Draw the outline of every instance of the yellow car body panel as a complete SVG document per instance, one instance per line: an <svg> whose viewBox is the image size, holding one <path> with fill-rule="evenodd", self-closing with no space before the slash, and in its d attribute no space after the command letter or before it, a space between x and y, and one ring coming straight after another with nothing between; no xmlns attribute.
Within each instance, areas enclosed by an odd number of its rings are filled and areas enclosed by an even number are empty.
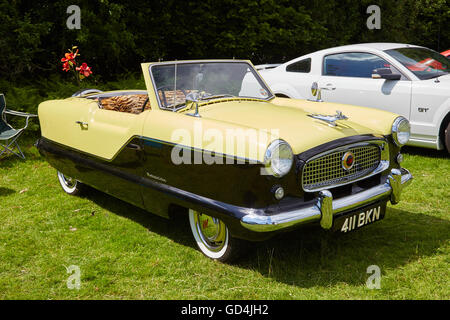
<svg viewBox="0 0 450 320"><path fill-rule="evenodd" d="M116 154L120 151L133 136L141 135L143 125L147 112L137 115L108 110L100 109L97 102L92 100L76 98L70 98L63 100L53 100L44 102L39 105L38 113L41 126L41 132L42 136L55 142L94 156L109 160L112 160Z"/></svg>

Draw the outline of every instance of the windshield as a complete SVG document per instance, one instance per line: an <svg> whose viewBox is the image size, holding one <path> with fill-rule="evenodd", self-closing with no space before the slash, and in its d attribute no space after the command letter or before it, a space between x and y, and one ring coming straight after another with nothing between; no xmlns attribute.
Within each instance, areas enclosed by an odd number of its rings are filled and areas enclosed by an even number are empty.
<svg viewBox="0 0 450 320"><path fill-rule="evenodd" d="M198 93L198 98L205 101L219 98L240 97L262 99L267 100L273 97L271 93L259 76L249 64L244 62L200 62L196 63L181 63L154 65L149 68L152 76L159 101L161 107L165 109L176 110L181 108L185 105L186 97L193 93Z"/></svg>
<svg viewBox="0 0 450 320"><path fill-rule="evenodd" d="M419 79L424 80L433 78L450 73L450 60L444 56L432 50L424 48L400 48L398 49L388 50L384 51L397 60L417 76Z"/></svg>

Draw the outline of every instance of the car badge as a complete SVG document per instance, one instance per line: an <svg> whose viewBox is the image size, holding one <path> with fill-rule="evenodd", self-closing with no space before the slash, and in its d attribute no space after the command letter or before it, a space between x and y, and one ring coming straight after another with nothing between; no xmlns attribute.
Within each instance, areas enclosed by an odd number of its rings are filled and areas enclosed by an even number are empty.
<svg viewBox="0 0 450 320"><path fill-rule="evenodd" d="M337 126L336 121L339 120L346 120L349 118L348 117L344 115L341 111L337 110L335 115L330 115L312 114L308 114L309 117L327 122L329 125L330 126L335 127Z"/></svg>
<svg viewBox="0 0 450 320"><path fill-rule="evenodd" d="M343 169L347 171L351 170L354 165L355 161L354 162L355 158L353 152L347 151L342 158L342 165Z"/></svg>

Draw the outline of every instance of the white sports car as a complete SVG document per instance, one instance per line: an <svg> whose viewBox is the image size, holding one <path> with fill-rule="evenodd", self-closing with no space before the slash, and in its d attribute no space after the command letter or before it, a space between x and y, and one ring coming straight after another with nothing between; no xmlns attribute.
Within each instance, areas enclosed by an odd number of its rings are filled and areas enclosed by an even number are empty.
<svg viewBox="0 0 450 320"><path fill-rule="evenodd" d="M411 122L411 136L408 145L431 148L440 150L446 148L450 153L450 59L430 49L414 45L393 43L365 43L331 48L305 55L270 69L261 68L260 73L277 96L301 99L310 99L364 106L387 110L405 116Z"/></svg>

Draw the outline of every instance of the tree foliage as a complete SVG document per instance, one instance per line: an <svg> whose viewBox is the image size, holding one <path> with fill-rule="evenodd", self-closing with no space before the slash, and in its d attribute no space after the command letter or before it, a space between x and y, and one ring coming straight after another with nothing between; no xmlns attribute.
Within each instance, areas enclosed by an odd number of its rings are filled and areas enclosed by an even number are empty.
<svg viewBox="0 0 450 320"><path fill-rule="evenodd" d="M254 63L282 62L297 56L332 46L363 42L401 42L422 45L441 51L450 47L450 3L445 0L364 0L360 1L340 0L321 1L317 0L221 0L188 1L162 0L149 1L143 0L116 0L78 1L77 5L81 8L81 30L69 30L66 25L68 6L74 4L74 0L48 1L0 0L0 11L2 15L0 26L0 78L15 82L37 76L45 76L49 73L62 73L59 61L66 50L77 44L83 53L82 59L88 60L96 76L106 80L118 78L126 72L139 71L139 62L165 60L211 58L233 58L250 59ZM369 16L366 12L367 6L377 4L381 9L381 30L369 30L365 24Z"/></svg>

